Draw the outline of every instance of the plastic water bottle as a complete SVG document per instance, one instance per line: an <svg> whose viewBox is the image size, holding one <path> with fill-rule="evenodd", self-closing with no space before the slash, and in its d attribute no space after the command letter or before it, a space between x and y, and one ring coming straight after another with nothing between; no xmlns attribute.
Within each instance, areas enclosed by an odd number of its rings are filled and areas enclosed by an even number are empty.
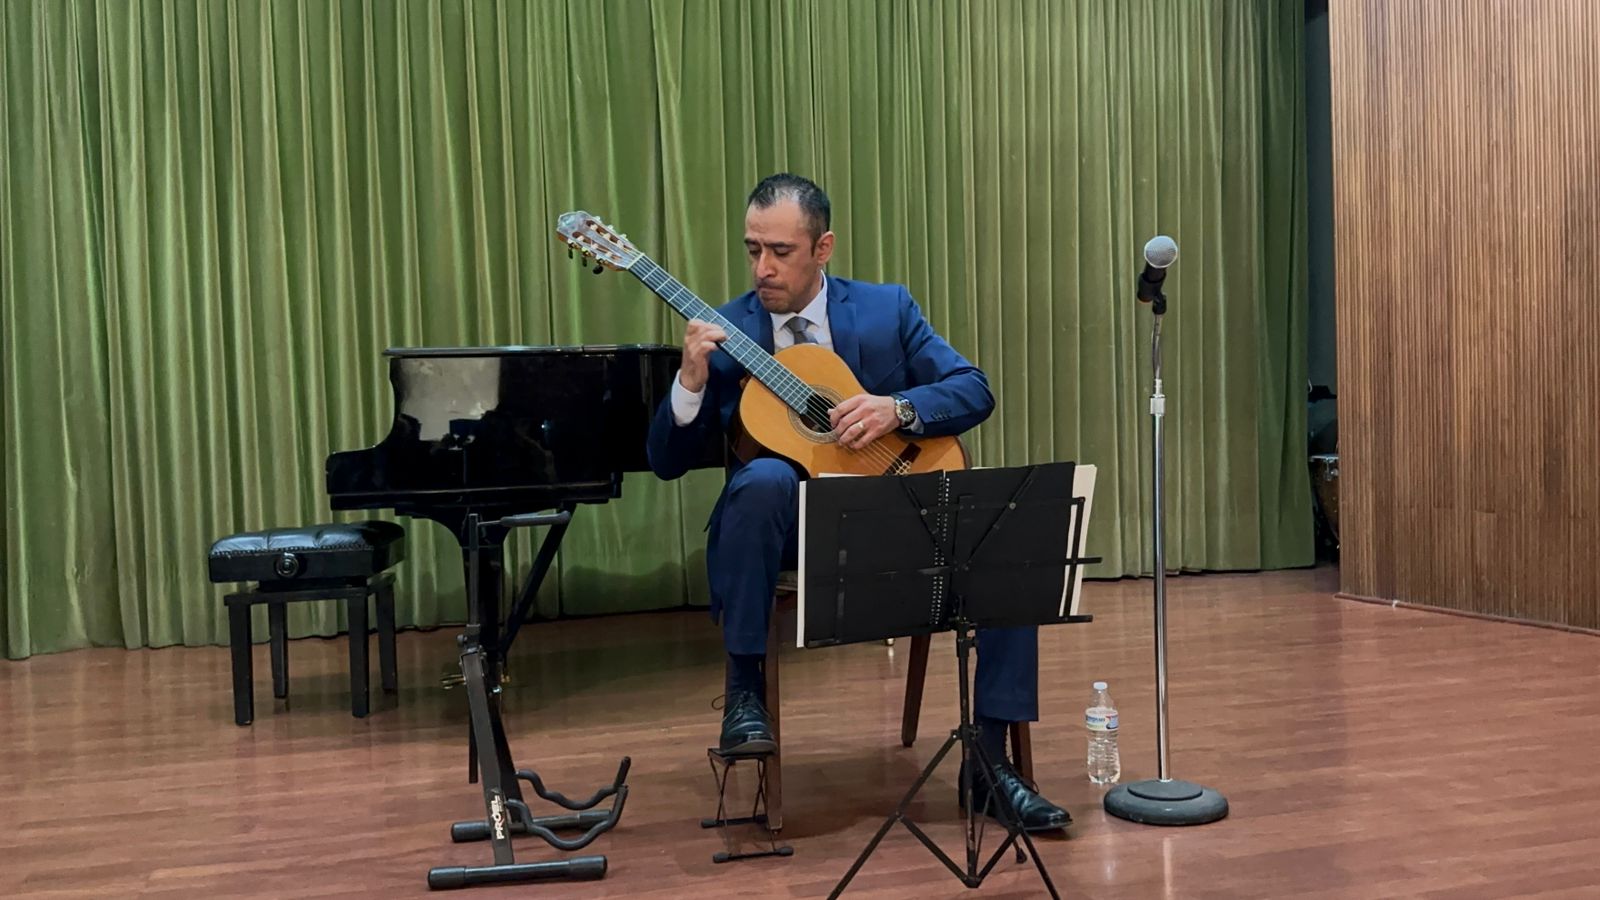
<svg viewBox="0 0 1600 900"><path fill-rule="evenodd" d="M1091 701L1085 712L1085 721L1088 740L1086 767L1089 779L1094 784L1116 783L1120 777L1120 758L1117 742L1118 714L1105 682L1094 682Z"/></svg>

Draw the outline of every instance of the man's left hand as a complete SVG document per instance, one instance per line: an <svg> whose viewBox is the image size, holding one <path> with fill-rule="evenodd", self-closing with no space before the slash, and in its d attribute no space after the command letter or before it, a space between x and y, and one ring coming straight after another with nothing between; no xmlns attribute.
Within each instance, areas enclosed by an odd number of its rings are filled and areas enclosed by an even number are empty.
<svg viewBox="0 0 1600 900"><path fill-rule="evenodd" d="M893 397L859 394L843 401L830 411L830 420L839 444L848 449L859 450L899 427Z"/></svg>

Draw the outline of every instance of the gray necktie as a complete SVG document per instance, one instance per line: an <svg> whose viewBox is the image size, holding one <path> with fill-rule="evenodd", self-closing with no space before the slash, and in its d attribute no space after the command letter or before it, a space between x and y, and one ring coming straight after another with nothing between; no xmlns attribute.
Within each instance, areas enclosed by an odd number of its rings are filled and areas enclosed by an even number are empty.
<svg viewBox="0 0 1600 900"><path fill-rule="evenodd" d="M794 334L794 344L817 343L817 339L807 333L806 329L810 322L805 317L796 315L787 321L784 326Z"/></svg>

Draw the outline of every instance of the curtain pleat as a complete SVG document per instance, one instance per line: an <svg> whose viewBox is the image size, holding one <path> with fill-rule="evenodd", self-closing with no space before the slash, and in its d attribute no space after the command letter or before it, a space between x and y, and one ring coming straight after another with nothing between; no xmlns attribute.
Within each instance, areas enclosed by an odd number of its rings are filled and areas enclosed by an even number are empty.
<svg viewBox="0 0 1600 900"><path fill-rule="evenodd" d="M224 587L207 583L204 557L212 539L235 531L373 516L329 511L322 474L326 455L381 441L394 413L384 348L427 345L677 343L683 324L628 275L592 276L551 239L555 216L582 207L608 220L709 301L740 293L749 280L739 243L745 194L761 176L784 169L814 176L834 200L835 275L906 283L934 325L990 373L998 413L966 439L983 466L1074 459L1100 467L1090 544L1097 576L1148 574L1150 550L1149 312L1131 298L1144 240L1167 232L1182 250L1167 282L1168 559L1176 569L1258 569L1311 563L1310 494L1304 459L1305 279L1300 4L1294 0L1017 0L793 2L728 0L59 2L0 7L0 428L0 642L8 658L89 645L158 646L225 642ZM623 611L705 603L704 526L722 476L697 471L674 484L629 474L620 501L581 509L538 605L543 614ZM398 596L402 623L429 627L464 617L459 549L440 526L407 519L409 544ZM343 625L337 604L294 604L291 633L334 635ZM516 544L509 557L522 572L533 548Z"/></svg>

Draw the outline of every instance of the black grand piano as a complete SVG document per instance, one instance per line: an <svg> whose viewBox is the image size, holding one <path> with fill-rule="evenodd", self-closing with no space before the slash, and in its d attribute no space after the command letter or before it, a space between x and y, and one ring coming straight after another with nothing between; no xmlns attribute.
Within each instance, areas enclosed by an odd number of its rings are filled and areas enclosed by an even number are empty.
<svg viewBox="0 0 1600 900"><path fill-rule="evenodd" d="M392 509L403 516L432 519L450 529L466 553L466 518L474 512L484 521L547 510L574 510L580 503L603 503L620 497L625 472L649 471L644 444L656 407L669 392L680 361L681 349L663 344L393 349L386 351L395 407L391 432L373 448L332 453L326 460L326 487L333 509ZM519 597L500 627L505 529L487 528L479 565L479 613L492 676L502 660L558 548L565 525L551 527ZM725 464L723 439L711 434L697 468L718 468Z"/></svg>
<svg viewBox="0 0 1600 900"><path fill-rule="evenodd" d="M478 867L447 866L429 870L430 887L451 887L552 878L595 878L605 874L604 856L516 864L508 833L534 833L561 850L579 849L616 824L625 802L628 760L624 758L612 785L579 802L545 790L535 773L515 768L500 715L499 687L506 657L578 505L620 498L624 472L647 471L646 438L657 407L669 393L682 354L679 348L658 345L389 349L387 353L395 412L390 433L372 448L332 453L326 460L326 489L334 509L391 509L404 516L431 519L450 529L462 547L470 620L460 639L462 675L469 701L469 781L482 781L486 818L455 823L453 841L491 840L495 865ZM520 595L502 617L504 541L513 527L548 526ZM580 814L533 817L522 795L518 780L528 780L538 795ZM723 467L725 440L712 433L695 468ZM588 829L578 838L560 839L555 829ZM607 796L615 798L609 814L592 809Z"/></svg>

